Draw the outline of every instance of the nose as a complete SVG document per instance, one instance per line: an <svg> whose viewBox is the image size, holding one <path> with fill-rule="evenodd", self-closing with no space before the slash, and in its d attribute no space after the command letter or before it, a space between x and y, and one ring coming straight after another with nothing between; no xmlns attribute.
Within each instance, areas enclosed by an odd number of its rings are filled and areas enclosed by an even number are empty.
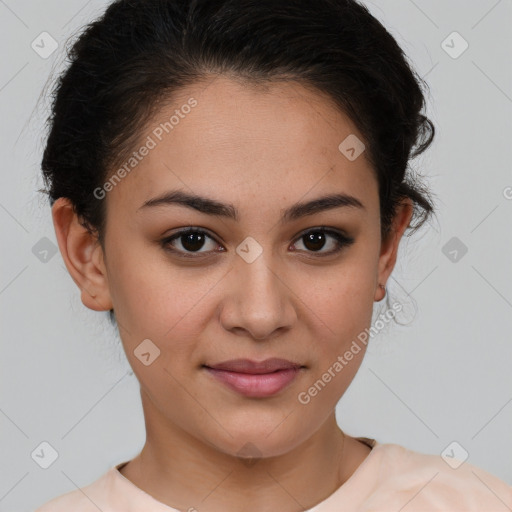
<svg viewBox="0 0 512 512"><path fill-rule="evenodd" d="M275 335L277 331L285 331L292 327L297 318L294 303L295 303L292 283L288 282L285 273L271 267L269 261L264 257L265 251L253 263L248 263L241 258L235 263L236 267L229 274L228 290L224 296L220 318L221 323L226 330L235 333L244 333L254 339L259 340L265 340Z"/></svg>

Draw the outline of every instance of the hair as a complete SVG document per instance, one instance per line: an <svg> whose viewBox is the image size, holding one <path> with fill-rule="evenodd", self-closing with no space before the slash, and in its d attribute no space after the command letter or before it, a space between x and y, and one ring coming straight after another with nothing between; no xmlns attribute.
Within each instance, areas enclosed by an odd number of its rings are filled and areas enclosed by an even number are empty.
<svg viewBox="0 0 512 512"><path fill-rule="evenodd" d="M365 154L375 172L379 188L381 228L383 238L389 233L398 206L407 198L412 199L414 210L408 230L414 233L435 210L429 192L408 166L409 160L424 152L431 145L435 132L434 124L422 113L425 101L421 85L429 87L410 66L405 55L393 37L365 6L354 0L180 0L118 0L111 3L100 18L86 26L66 54L69 64L53 87L51 111L47 121L49 132L42 160L43 177L51 206L58 197L68 197L83 227L96 235L103 248L107 206L93 192L107 181L117 167L133 150L145 127L162 106L188 85L219 75L226 75L248 84L270 84L277 81L294 81L330 97L336 106L350 118L364 138ZM114 322L114 312L110 309L110 318Z"/></svg>

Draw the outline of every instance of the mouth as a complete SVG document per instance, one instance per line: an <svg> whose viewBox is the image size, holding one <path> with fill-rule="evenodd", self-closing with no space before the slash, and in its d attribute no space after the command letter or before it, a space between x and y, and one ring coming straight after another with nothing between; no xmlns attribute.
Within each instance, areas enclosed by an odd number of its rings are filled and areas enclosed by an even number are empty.
<svg viewBox="0 0 512 512"><path fill-rule="evenodd" d="M205 364L203 367L209 374L232 390L245 396L262 398L272 396L287 387L305 367L298 363L282 359L274 358L259 362L246 359L242 359L232 360L210 366Z"/></svg>
<svg viewBox="0 0 512 512"><path fill-rule="evenodd" d="M248 359L235 359L211 365L203 365L209 368L247 374L260 374L271 373L276 371L292 369L298 369L303 366L299 363L288 360L277 358L271 358L261 361L256 361Z"/></svg>

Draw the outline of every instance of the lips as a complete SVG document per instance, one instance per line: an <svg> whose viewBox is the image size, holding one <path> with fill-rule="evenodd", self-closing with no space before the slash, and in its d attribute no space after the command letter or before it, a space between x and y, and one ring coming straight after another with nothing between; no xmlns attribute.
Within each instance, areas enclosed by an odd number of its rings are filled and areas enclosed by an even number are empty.
<svg viewBox="0 0 512 512"><path fill-rule="evenodd" d="M300 370L305 367L297 363L284 359L272 358L260 362L243 359L239 359L227 361L217 364L211 366L203 365L207 372L217 381L222 383L232 390L247 397L256 398L261 398L270 397L278 393L289 386L294 379L298 376Z"/></svg>
<svg viewBox="0 0 512 512"><path fill-rule="evenodd" d="M260 362L247 359L237 359L226 361L213 365L204 365L210 368L217 370L222 370L239 373L250 374L265 374L275 372L281 370L298 369L302 366L301 364L284 359L276 358L271 358Z"/></svg>

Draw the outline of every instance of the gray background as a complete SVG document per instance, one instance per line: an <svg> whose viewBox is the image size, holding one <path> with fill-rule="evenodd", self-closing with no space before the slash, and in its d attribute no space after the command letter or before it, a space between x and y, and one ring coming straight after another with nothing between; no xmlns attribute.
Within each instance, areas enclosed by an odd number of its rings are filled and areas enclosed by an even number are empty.
<svg viewBox="0 0 512 512"><path fill-rule="evenodd" d="M418 71L430 84L428 112L438 131L436 141L427 154L412 162L438 197L438 220L401 245L398 264L389 282L391 297L406 303L410 323L406 326L391 325L373 339L362 367L337 409L339 424L347 433L402 445L426 453L440 454L455 440L469 453L468 461L512 483L512 335L512 229L511 121L512 107L511 37L512 5L511 0L384 0L364 2L394 35ZM115 464L133 458L144 444L144 427L137 382L119 348L117 336L103 313L90 312L81 304L78 289L68 275L59 252L51 254L56 245L49 204L36 190L43 186L39 173L48 100L37 101L50 74L62 69L66 40L103 11L108 2L76 0L39 2L23 0L0 0L0 28L2 63L0 72L1 146L0 224L2 241L0 285L0 308L2 335L0 418L1 440L0 511L29 511L55 496L92 482ZM40 467L30 455L45 440L58 451L58 458L47 470ZM43 59L30 45L46 30L60 45L49 58ZM442 42L456 30L470 45L457 59L462 42L449 37L451 57L443 47Z"/></svg>

